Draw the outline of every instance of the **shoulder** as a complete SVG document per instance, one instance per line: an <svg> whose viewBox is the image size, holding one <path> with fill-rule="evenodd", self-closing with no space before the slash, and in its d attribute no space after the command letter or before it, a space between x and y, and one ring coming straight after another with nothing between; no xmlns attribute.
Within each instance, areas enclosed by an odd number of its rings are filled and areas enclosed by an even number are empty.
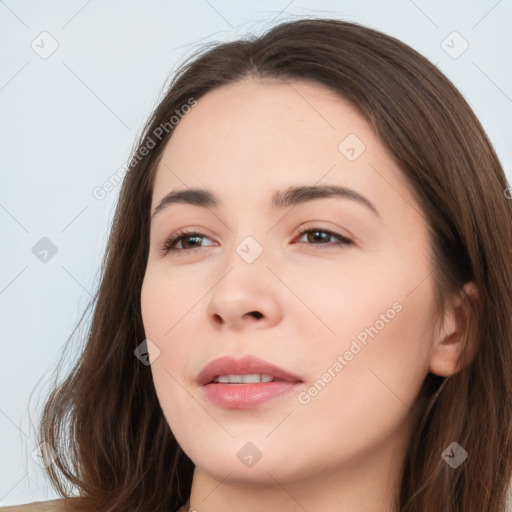
<svg viewBox="0 0 512 512"><path fill-rule="evenodd" d="M68 504L70 500L68 499L58 499L54 500L41 502L35 502L28 504L4 507L0 507L0 512L65 512L69 510Z"/></svg>
<svg viewBox="0 0 512 512"><path fill-rule="evenodd" d="M41 502L35 502L28 504L4 507L0 507L0 512L70 512L73 510L71 506L72 498L65 499L59 499ZM188 501L176 512L188 512L189 501Z"/></svg>

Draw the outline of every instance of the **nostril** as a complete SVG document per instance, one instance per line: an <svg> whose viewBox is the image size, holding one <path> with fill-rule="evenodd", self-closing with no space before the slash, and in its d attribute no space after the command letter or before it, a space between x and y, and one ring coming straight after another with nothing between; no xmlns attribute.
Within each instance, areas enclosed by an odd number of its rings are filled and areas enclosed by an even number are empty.
<svg viewBox="0 0 512 512"><path fill-rule="evenodd" d="M253 311L249 313L251 315L255 317L256 318L261 318L263 316L260 312L256 311Z"/></svg>

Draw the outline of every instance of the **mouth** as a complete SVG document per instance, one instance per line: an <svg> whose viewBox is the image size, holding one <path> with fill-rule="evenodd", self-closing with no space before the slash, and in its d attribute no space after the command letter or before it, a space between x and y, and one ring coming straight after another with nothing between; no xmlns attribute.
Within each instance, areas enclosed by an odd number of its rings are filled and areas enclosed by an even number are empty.
<svg viewBox="0 0 512 512"><path fill-rule="evenodd" d="M260 374L245 374L241 375L226 375L216 376L212 381L213 383L232 384L243 384L265 382L272 382L280 380L270 375Z"/></svg>
<svg viewBox="0 0 512 512"><path fill-rule="evenodd" d="M240 359L226 356L216 359L205 366L196 379L197 383L201 386L207 399L219 407L237 409L245 409L257 407L267 401L284 395L297 388L304 381L299 377L267 361L251 356L246 356Z"/></svg>

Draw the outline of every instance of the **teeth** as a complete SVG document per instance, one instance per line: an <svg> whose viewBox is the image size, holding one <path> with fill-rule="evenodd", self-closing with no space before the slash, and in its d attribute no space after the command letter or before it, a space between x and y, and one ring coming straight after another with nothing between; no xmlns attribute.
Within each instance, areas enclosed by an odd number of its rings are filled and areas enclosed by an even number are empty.
<svg viewBox="0 0 512 512"><path fill-rule="evenodd" d="M232 384L243 383L249 383L270 382L274 380L272 376L259 374L249 374L247 375L225 375L216 377L212 382L223 383L228 383Z"/></svg>

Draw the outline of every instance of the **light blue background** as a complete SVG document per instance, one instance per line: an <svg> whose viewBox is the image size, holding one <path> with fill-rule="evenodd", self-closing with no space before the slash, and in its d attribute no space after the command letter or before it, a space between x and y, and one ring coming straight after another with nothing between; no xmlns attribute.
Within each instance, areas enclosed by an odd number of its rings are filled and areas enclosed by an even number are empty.
<svg viewBox="0 0 512 512"><path fill-rule="evenodd" d="M310 15L336 17L368 25L401 39L431 60L455 83L477 114L494 145L510 179L512 166L512 74L509 52L512 45L512 4L511 0L451 1L402 0L388 1L303 1L297 0L246 2L222 0L162 1L26 1L0 0L0 29L2 34L0 78L1 152L0 224L3 243L0 270L0 319L3 356L0 360L0 504L6 505L56 497L30 453L36 448L34 429L49 380L65 344L93 292L119 187L99 201L91 195L94 188L101 185L127 161L133 144L167 80L178 64L204 41L234 39L297 16ZM470 44L467 50L455 60L441 48L442 41L455 30ZM30 46L44 30L58 42L58 50L44 60ZM30 250L42 237L48 237L57 247L58 253L44 264Z"/></svg>

